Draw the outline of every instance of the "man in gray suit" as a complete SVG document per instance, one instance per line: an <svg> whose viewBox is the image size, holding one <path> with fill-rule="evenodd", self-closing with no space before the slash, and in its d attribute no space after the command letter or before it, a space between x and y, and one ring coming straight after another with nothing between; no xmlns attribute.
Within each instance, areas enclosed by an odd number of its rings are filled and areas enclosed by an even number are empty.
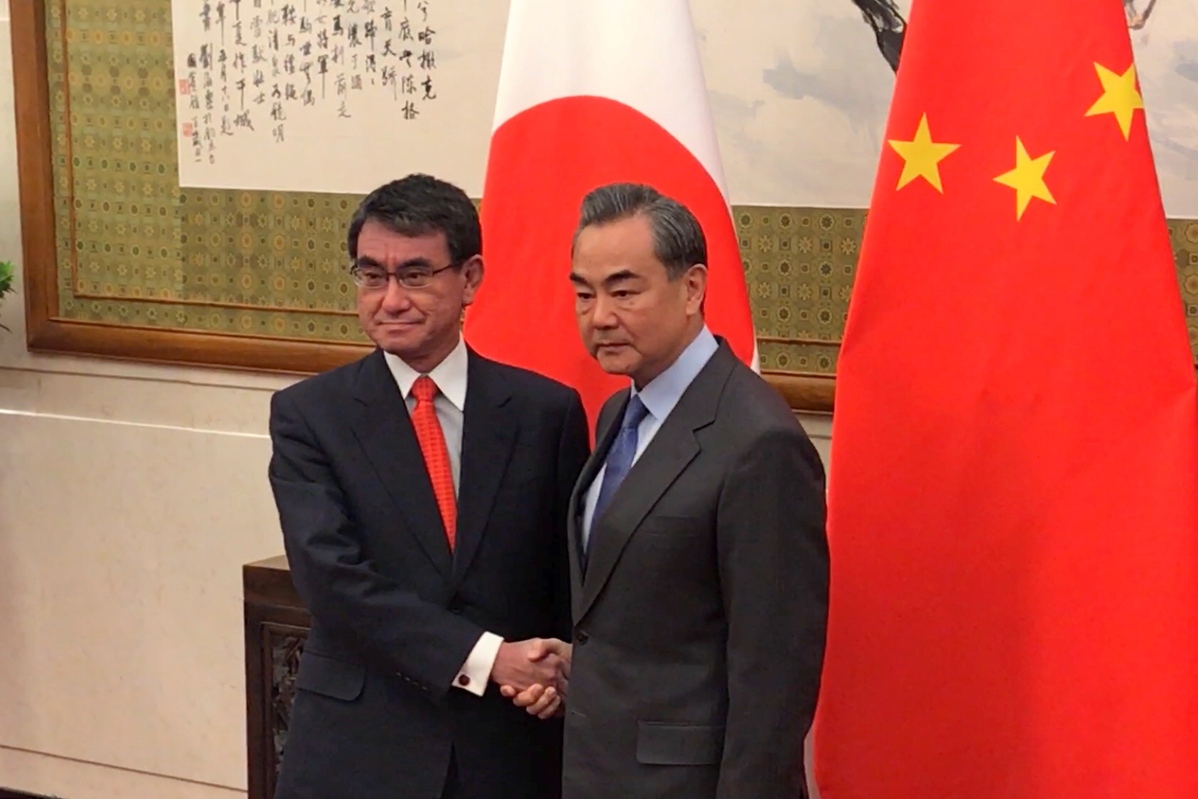
<svg viewBox="0 0 1198 799"><path fill-rule="evenodd" d="M565 709L564 799L792 799L805 795L803 744L816 704L825 637L828 579L823 468L815 449L781 397L707 329L702 316L707 277L705 240L698 222L684 206L643 185L619 184L598 188L585 198L573 249L572 273L579 325L585 344L606 372L629 376L632 386L608 399L598 419L596 447L572 496L569 519L574 638ZM535 714L550 704L535 686L514 699Z"/></svg>

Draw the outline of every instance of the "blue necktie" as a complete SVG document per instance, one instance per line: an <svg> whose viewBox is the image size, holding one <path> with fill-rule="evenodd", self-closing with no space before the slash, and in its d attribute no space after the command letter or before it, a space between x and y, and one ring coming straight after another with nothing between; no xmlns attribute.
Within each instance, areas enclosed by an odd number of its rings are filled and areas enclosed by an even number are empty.
<svg viewBox="0 0 1198 799"><path fill-rule="evenodd" d="M590 539L611 499L631 468L638 444L638 427L649 412L638 396L633 396L627 405L621 426L608 452L604 474L591 523L591 528L587 543L589 550Z"/></svg>

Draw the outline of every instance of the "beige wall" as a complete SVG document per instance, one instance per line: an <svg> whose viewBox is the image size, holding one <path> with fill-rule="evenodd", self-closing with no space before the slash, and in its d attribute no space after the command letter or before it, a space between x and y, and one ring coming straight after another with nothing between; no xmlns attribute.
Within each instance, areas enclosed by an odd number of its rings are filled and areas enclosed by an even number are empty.
<svg viewBox="0 0 1198 799"><path fill-rule="evenodd" d="M270 391L287 384L287 379L195 369L162 368L85 359L29 356L24 345L20 295L3 304L0 320L16 333L0 333L0 786L73 799L223 799L245 791L243 658L239 566L281 552L276 518L265 477L269 443L265 435ZM20 260L8 6L0 2L0 259ZM828 423L816 418L807 424L826 458Z"/></svg>
<svg viewBox="0 0 1198 799"><path fill-rule="evenodd" d="M0 786L76 799L221 799L245 792L243 648L241 635L240 564L281 552L265 470L270 445L265 434L270 391L288 381L276 378L68 358L32 357L24 350L21 297L6 300L0 318L15 333L0 332ZM0 259L20 259L8 5L0 2Z"/></svg>

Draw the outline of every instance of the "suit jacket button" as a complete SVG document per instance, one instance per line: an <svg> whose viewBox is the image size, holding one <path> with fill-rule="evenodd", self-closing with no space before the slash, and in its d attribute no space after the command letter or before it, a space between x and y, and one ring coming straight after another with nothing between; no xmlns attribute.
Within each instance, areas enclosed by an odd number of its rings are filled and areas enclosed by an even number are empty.
<svg viewBox="0 0 1198 799"><path fill-rule="evenodd" d="M582 630L578 630L575 634L575 638L574 642L578 645L585 645L589 639L588 634Z"/></svg>
<svg viewBox="0 0 1198 799"><path fill-rule="evenodd" d="M451 613L459 615L464 612L465 603L461 599L460 597L454 597L449 604L448 607Z"/></svg>

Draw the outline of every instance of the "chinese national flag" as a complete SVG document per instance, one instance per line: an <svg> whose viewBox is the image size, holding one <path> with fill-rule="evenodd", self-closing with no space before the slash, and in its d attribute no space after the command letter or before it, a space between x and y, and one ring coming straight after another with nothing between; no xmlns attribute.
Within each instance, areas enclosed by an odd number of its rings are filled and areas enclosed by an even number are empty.
<svg viewBox="0 0 1198 799"><path fill-rule="evenodd" d="M584 351L575 320L573 290L569 281L571 241L583 195L602 184L625 181L646 183L688 206L702 224L707 240L710 264L706 316L712 331L727 338L734 351L746 362L755 362L755 339L745 283L687 0L512 0L481 208L486 276L477 301L466 316L466 337L481 353L546 374L579 389L592 420L605 398L628 382L605 374Z"/></svg>
<svg viewBox="0 0 1198 799"><path fill-rule="evenodd" d="M832 569L828 649L815 735L816 774L823 799L1193 799L1198 796L1198 418L1194 369L1123 9L1117 0L1044 0L1026 5L955 0L915 0L885 137L839 364L830 471L829 526Z"/></svg>

